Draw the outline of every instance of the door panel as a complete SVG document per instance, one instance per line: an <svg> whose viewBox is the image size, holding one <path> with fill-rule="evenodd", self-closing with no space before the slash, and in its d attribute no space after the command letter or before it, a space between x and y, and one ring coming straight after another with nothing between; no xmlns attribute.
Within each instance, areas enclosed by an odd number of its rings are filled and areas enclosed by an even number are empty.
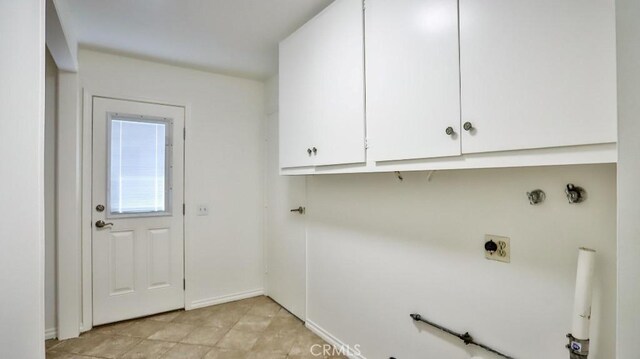
<svg viewBox="0 0 640 359"><path fill-rule="evenodd" d="M369 157L376 161L399 160L460 155L460 106L459 83L458 16L457 0L367 0L366 21L367 134L369 142ZM449 126L455 132L450 135L445 132Z"/></svg>
<svg viewBox="0 0 640 359"><path fill-rule="evenodd" d="M121 232L111 232L108 236L110 250L109 253L108 263L111 280L111 286L110 295L129 293L134 291L135 268L134 267L134 255L135 251L134 246L134 231L123 231Z"/></svg>
<svg viewBox="0 0 640 359"><path fill-rule="evenodd" d="M183 268L183 201L184 109L179 107L94 97L93 102L93 147L92 220L94 224L92 235L93 273L93 320L96 325L143 316L184 307ZM99 226L99 220L105 223Z"/></svg>
<svg viewBox="0 0 640 359"><path fill-rule="evenodd" d="M267 294L281 305L300 319L305 320L306 312L306 215L290 211L293 209L306 206L306 181L304 176L280 176L278 164L278 122L277 113L268 117L268 151L267 190L267 230L266 259L268 272L266 280Z"/></svg>
<svg viewBox="0 0 640 359"><path fill-rule="evenodd" d="M463 133L462 145L463 153L471 153L616 142L616 57L614 0L548 0L526 1L498 0L460 0L460 29L462 96L462 122L471 122L475 130Z"/></svg>
<svg viewBox="0 0 640 359"><path fill-rule="evenodd" d="M318 34L313 27L304 26L280 44L279 71L279 92L281 115L279 156L281 168L311 166L315 165L315 158L308 152L314 144L314 123L320 120L321 111L320 104L321 90L319 86L319 72L314 70L321 66L321 59L315 46Z"/></svg>
<svg viewBox="0 0 640 359"><path fill-rule="evenodd" d="M149 288L158 288L170 285L171 281L170 275L171 271L171 234L169 228L163 228L161 229L153 229L148 231L149 241L149 248L148 252L149 264Z"/></svg>
<svg viewBox="0 0 640 359"><path fill-rule="evenodd" d="M307 69L320 75L315 85L321 89L320 99L321 103L320 110L321 117L314 125L315 137L313 145L317 150L315 162L316 166L358 163L365 162L365 124L364 59L363 5L361 0L337 0L315 19L313 25L318 33L316 43L319 61L318 67Z"/></svg>
<svg viewBox="0 0 640 359"><path fill-rule="evenodd" d="M364 45L362 0L336 0L316 17L280 43L279 95L280 99L280 168L356 163L365 162Z"/></svg>

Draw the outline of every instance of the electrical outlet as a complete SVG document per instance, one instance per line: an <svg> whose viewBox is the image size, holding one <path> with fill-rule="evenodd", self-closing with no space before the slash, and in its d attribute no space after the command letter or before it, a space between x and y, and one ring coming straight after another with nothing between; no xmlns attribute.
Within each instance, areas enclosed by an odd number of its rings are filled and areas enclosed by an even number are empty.
<svg viewBox="0 0 640 359"><path fill-rule="evenodd" d="M494 260L503 262L510 263L510 238L501 236L487 234L485 237L485 242L484 246L485 250L485 258L490 260Z"/></svg>
<svg viewBox="0 0 640 359"><path fill-rule="evenodd" d="M198 205L197 210L197 215L200 216L207 216L209 212L208 210L208 206L206 205Z"/></svg>

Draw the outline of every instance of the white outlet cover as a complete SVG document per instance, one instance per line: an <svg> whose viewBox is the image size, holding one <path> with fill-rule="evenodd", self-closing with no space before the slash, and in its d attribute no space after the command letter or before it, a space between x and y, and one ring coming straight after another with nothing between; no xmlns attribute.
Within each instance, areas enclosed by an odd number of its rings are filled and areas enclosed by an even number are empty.
<svg viewBox="0 0 640 359"><path fill-rule="evenodd" d="M485 239L483 245L484 250L484 243L491 241L494 241L498 246L498 250L493 253L485 250L485 258L491 260L499 261L501 262L510 263L510 252L511 248L510 243L510 238L508 237L493 235L486 234Z"/></svg>
<svg viewBox="0 0 640 359"><path fill-rule="evenodd" d="M197 210L197 215L200 216L204 216L208 215L208 206L206 205L198 205Z"/></svg>

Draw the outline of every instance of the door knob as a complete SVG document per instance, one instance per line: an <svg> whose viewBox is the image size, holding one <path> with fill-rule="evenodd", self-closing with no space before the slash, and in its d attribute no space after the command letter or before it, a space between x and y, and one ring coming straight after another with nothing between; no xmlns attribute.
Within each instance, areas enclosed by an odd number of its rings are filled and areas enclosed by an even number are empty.
<svg viewBox="0 0 640 359"><path fill-rule="evenodd" d="M455 133L455 132L453 128L454 127L447 127L445 131L446 134L450 136L454 135Z"/></svg>
<svg viewBox="0 0 640 359"><path fill-rule="evenodd" d="M97 222L96 220L95 226L98 228L104 228L106 226L111 226L114 224L110 222L108 223L104 223L106 222L102 220L98 220Z"/></svg>
<svg viewBox="0 0 640 359"><path fill-rule="evenodd" d="M290 212L298 212L300 214L304 214L305 212L305 207L300 206L300 207L293 209L290 210Z"/></svg>
<svg viewBox="0 0 640 359"><path fill-rule="evenodd" d="M466 131L470 131L474 129L474 128L471 122L465 122L463 126L464 130Z"/></svg>

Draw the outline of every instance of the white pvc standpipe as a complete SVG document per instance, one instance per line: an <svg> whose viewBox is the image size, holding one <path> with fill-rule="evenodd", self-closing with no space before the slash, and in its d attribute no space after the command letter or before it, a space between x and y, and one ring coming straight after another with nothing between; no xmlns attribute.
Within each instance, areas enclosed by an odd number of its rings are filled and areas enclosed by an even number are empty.
<svg viewBox="0 0 640 359"><path fill-rule="evenodd" d="M573 321L571 334L577 339L585 340L589 339L589 331L591 315L593 279L594 275L595 250L580 247L579 251L577 272L573 316Z"/></svg>

